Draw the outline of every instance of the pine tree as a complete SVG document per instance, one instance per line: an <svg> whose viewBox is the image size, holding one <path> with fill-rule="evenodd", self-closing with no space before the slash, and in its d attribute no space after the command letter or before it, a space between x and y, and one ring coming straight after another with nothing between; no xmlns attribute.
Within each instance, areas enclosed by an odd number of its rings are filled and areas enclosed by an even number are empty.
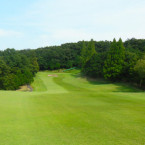
<svg viewBox="0 0 145 145"><path fill-rule="evenodd" d="M87 48L85 42L86 41L83 41L81 53L81 63L82 67L86 62L87 58Z"/></svg>
<svg viewBox="0 0 145 145"><path fill-rule="evenodd" d="M88 50L87 55L88 53L88 57L87 61L90 60L93 55L96 54L95 45L94 40L92 38L91 41L90 41L88 46Z"/></svg>
<svg viewBox="0 0 145 145"><path fill-rule="evenodd" d="M95 45L94 41L93 40L92 38L88 45L87 47L85 43L83 40L83 44L81 52L81 59L82 71L85 72L85 66L87 63L92 57L92 56L96 54Z"/></svg>
<svg viewBox="0 0 145 145"><path fill-rule="evenodd" d="M123 43L121 39L121 37L117 43L116 40L117 39L114 39L111 45L110 49L108 53L107 58L105 62L103 70L105 79L109 79L114 80L119 79L120 74L121 75L123 68L125 56L125 49L123 45Z"/></svg>

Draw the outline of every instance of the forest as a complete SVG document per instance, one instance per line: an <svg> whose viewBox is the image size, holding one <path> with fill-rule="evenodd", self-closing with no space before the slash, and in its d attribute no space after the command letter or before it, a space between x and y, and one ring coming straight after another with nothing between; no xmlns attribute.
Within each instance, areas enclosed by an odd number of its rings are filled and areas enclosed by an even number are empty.
<svg viewBox="0 0 145 145"><path fill-rule="evenodd" d="M117 41L115 38L112 42L110 41L93 41L95 40L87 41L80 41L76 43L67 43L60 46L53 46L35 49L27 49L23 50L7 49L3 51L0 51L0 90L14 90L18 89L21 85L29 84L32 82L35 75L38 71L63 69L66 68L76 67L81 70L82 74L89 77L96 78L102 78L114 82L122 82L129 83L140 88L145 89L145 39L134 39L136 38L129 39L124 42L123 43L121 38Z"/></svg>

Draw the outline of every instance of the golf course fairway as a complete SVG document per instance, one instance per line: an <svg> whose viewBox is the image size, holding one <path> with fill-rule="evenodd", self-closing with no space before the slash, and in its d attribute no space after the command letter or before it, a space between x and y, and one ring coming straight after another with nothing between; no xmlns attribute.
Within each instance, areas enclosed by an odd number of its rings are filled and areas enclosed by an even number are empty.
<svg viewBox="0 0 145 145"><path fill-rule="evenodd" d="M126 85L114 84L103 81L88 80L85 78L80 77L78 69L67 73L58 73L49 71L41 72L37 74L33 83L32 82L33 92L19 91L0 91L0 145L145 145L145 94L144 92L133 88Z"/></svg>

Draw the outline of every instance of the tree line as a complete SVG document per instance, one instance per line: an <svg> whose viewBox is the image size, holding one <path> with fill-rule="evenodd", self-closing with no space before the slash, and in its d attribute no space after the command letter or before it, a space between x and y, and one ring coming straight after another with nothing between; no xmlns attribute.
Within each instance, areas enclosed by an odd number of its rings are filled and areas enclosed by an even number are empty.
<svg viewBox="0 0 145 145"><path fill-rule="evenodd" d="M18 89L22 85L31 83L33 80L33 78L40 68L41 71L75 67L81 68L82 73L87 76L97 78L102 78L113 81L121 81L134 83L140 87L144 87L145 85L145 39L137 39L133 38L123 42L120 38L118 42L114 39L111 43L111 41L93 41L95 40L87 41L80 41L77 43L69 43L63 44L59 46L53 46L40 48L32 50L30 49L23 50L7 49L4 51L0 51L0 89L13 90Z"/></svg>
<svg viewBox="0 0 145 145"><path fill-rule="evenodd" d="M21 86L26 84L30 84L33 80L33 78L38 71L39 69L39 67L36 56L33 51L17 51L14 49L7 49L4 51L0 51L0 89L3 90L15 90L19 88Z"/></svg>
<svg viewBox="0 0 145 145"><path fill-rule="evenodd" d="M113 41L110 45L109 49L103 52L104 53L97 52L97 49L95 49L95 43L92 39L87 45L85 44L87 43L83 42L83 46L81 52L81 69L84 74L91 77L100 78L100 77L109 80L113 82L118 82L120 81L125 82L129 82L138 86L141 88L145 88L145 40L139 40L133 39L129 40L124 43L123 43L121 37L117 42L115 38Z"/></svg>

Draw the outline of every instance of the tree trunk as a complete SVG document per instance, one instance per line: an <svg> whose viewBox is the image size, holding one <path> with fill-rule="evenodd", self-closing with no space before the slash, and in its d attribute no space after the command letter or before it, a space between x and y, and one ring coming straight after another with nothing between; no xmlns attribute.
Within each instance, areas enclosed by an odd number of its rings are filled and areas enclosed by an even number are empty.
<svg viewBox="0 0 145 145"><path fill-rule="evenodd" d="M140 88L142 85L142 78L140 81Z"/></svg>

